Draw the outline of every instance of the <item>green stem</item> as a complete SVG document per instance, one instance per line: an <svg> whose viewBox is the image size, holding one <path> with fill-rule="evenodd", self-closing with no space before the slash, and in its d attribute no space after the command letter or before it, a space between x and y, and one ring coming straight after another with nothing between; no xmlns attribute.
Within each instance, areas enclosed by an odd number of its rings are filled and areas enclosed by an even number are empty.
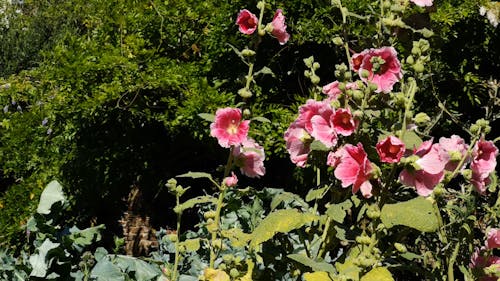
<svg viewBox="0 0 500 281"><path fill-rule="evenodd" d="M448 270L447 274L448 278L448 281L455 281L454 274L454 264L456 260L460 247L460 243L456 243L454 250L451 257L450 258L448 264Z"/></svg>
<svg viewBox="0 0 500 281"><path fill-rule="evenodd" d="M246 83L245 88L248 90L250 86L250 84L253 79L253 69L254 65L253 63L249 63L249 68L248 73L246 77Z"/></svg>
<svg viewBox="0 0 500 281"><path fill-rule="evenodd" d="M326 243L328 231L330 227L331 219L332 218L328 217L324 227L322 236L321 238L322 244L318 253L317 257L322 258L326 250Z"/></svg>
<svg viewBox="0 0 500 281"><path fill-rule="evenodd" d="M259 1L257 7L261 6L260 7L260 11L258 23L258 32L259 36L263 36L262 31L265 35L265 32L263 28L262 22L265 8L265 1Z"/></svg>
<svg viewBox="0 0 500 281"><path fill-rule="evenodd" d="M180 257L180 252L179 247L180 241L179 232L180 234L181 218L182 214L180 211L177 215L176 239L175 246L175 252L174 265L173 272L171 277L173 281L177 281L178 265ZM177 193L176 196L176 206L180 206L180 197Z"/></svg>
<svg viewBox="0 0 500 281"><path fill-rule="evenodd" d="M407 96L406 95L407 99L405 106L405 111L403 117L403 121L401 129L399 136L400 139L403 140L407 125L407 116L412 107L414 98L416 91L416 83L413 79L408 85Z"/></svg>

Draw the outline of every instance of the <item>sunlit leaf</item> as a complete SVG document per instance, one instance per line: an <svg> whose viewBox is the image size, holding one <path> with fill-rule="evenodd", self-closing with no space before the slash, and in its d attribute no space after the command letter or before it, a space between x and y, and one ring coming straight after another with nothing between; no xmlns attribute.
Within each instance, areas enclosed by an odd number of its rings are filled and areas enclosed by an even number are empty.
<svg viewBox="0 0 500 281"><path fill-rule="evenodd" d="M63 203L65 201L65 197L63 192L62 187L59 182L54 180L49 183L45 188L42 193L40 197L40 201L37 210L38 213L43 214L49 214L52 206L54 204L57 202Z"/></svg>
<svg viewBox="0 0 500 281"><path fill-rule="evenodd" d="M381 211L381 219L385 226L389 228L398 225L408 226L423 232L435 232L438 228L438 220L437 216L434 212L432 202L422 197L418 197L408 201L392 204L388 204L384 205Z"/></svg>
<svg viewBox="0 0 500 281"><path fill-rule="evenodd" d="M361 281L394 281L394 279L392 275L388 269L384 267L378 267L373 269L363 276L360 280Z"/></svg>

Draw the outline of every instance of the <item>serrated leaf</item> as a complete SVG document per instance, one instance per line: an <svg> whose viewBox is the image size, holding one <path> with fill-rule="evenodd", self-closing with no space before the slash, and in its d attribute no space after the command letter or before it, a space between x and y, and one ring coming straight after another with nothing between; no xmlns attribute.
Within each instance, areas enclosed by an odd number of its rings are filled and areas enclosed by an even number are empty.
<svg viewBox="0 0 500 281"><path fill-rule="evenodd" d="M233 247L245 247L252 238L252 234L245 233L239 228L230 228L232 229L222 230L221 233L222 237L229 239Z"/></svg>
<svg viewBox="0 0 500 281"><path fill-rule="evenodd" d="M402 140L406 147L406 149L410 149L411 150L420 146L422 142L422 139L413 131L406 131L404 135Z"/></svg>
<svg viewBox="0 0 500 281"><path fill-rule="evenodd" d="M362 277L359 281L394 281L394 279L392 275L388 269L384 267L378 267L373 269Z"/></svg>
<svg viewBox="0 0 500 281"><path fill-rule="evenodd" d="M310 148L313 151L328 151L331 149L329 148L321 142L317 140L315 140L311 143Z"/></svg>
<svg viewBox="0 0 500 281"><path fill-rule="evenodd" d="M328 208L326 212L327 215L335 221L339 223L343 223L344 219L345 219L346 213L352 207L352 203L348 198L347 200L341 203L337 204L331 204Z"/></svg>
<svg viewBox="0 0 500 281"><path fill-rule="evenodd" d="M311 273L304 273L303 275L304 281L330 281L332 280L329 276L327 272L315 272Z"/></svg>
<svg viewBox="0 0 500 281"><path fill-rule="evenodd" d="M302 213L295 209L287 209L285 210L278 210L270 214L265 218L261 222L256 228L252 235L252 239L250 243L250 247L253 248L262 243L272 238L277 232L286 233L292 230L297 229L301 227L306 224L319 219L319 217L310 213Z"/></svg>
<svg viewBox="0 0 500 281"><path fill-rule="evenodd" d="M185 210L193 207L197 204L211 203L215 204L217 203L217 199L211 196L199 196L188 200L181 204L176 206L173 210L177 213L181 213Z"/></svg>
<svg viewBox="0 0 500 281"><path fill-rule="evenodd" d="M333 265L325 262L318 262L311 259L307 256L304 254L288 254L287 257L304 265L311 268L312 270L317 271L322 271L334 274L336 274L336 271Z"/></svg>
<svg viewBox="0 0 500 281"><path fill-rule="evenodd" d="M271 121L270 120L266 118L261 116L256 116L258 117L254 117L250 120L260 121L258 122L267 123L271 123Z"/></svg>
<svg viewBox="0 0 500 281"><path fill-rule="evenodd" d="M39 203L36 211L40 214L50 214L51 206L57 202L64 203L65 197L63 192L62 187L58 181L54 180L49 183L42 192Z"/></svg>
<svg viewBox="0 0 500 281"><path fill-rule="evenodd" d="M321 199L329 188L331 186L324 186L324 187L317 189L312 189L307 193L305 201L308 202L318 199Z"/></svg>
<svg viewBox="0 0 500 281"><path fill-rule="evenodd" d="M198 116L203 119L210 122L214 122L215 120L215 116L214 114L204 113L199 113Z"/></svg>
<svg viewBox="0 0 500 281"><path fill-rule="evenodd" d="M201 178L207 178L211 180L212 178L211 174L202 172L189 172L184 174L178 175L175 177L184 177L196 179Z"/></svg>
<svg viewBox="0 0 500 281"><path fill-rule="evenodd" d="M388 228L390 228L396 225L401 225L413 228L423 232L435 232L438 228L438 219L433 208L432 202L422 197L418 197L408 201L392 204L388 204L384 205L381 211L381 219L383 224Z"/></svg>
<svg viewBox="0 0 500 281"><path fill-rule="evenodd" d="M277 207L283 202L287 203L292 201L296 202L301 206L302 206L306 208L308 207L307 203L299 196L293 193L289 192L283 192L273 197L273 199L270 204L271 210L273 210Z"/></svg>

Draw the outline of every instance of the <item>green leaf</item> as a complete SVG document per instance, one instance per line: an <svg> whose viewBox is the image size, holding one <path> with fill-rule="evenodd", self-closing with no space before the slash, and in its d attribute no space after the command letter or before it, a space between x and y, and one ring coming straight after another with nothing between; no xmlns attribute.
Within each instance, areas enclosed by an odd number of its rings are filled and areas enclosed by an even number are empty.
<svg viewBox="0 0 500 281"><path fill-rule="evenodd" d="M31 265L32 269L30 276L37 277L46 277L47 271L50 265L50 262L46 262L47 254L53 249L57 248L61 243L55 243L51 242L47 237L42 244L37 248L38 253L30 256L29 261Z"/></svg>
<svg viewBox="0 0 500 281"><path fill-rule="evenodd" d="M315 140L311 143L310 148L311 150L316 151L328 151L331 149L329 148L321 142L317 140Z"/></svg>
<svg viewBox="0 0 500 281"><path fill-rule="evenodd" d="M422 139L413 131L406 131L404 135L402 140L404 143L406 147L406 149L410 149L411 150L420 146L422 142Z"/></svg>
<svg viewBox="0 0 500 281"><path fill-rule="evenodd" d="M194 239L188 239L179 243L180 246L184 246L186 250L186 251L191 252L199 250L200 246L200 239L198 238Z"/></svg>
<svg viewBox="0 0 500 281"><path fill-rule="evenodd" d="M270 76L275 77L275 75L273 71L268 67L265 66L258 71L254 73L254 76L257 76L262 74L263 75L272 75Z"/></svg>
<svg viewBox="0 0 500 281"><path fill-rule="evenodd" d="M207 178L211 180L212 180L212 176L208 173L200 172L190 172L183 174L175 176L177 177L184 177L196 179L201 178Z"/></svg>
<svg viewBox="0 0 500 281"><path fill-rule="evenodd" d="M54 180L49 183L42 192L38 206L37 211L40 214L50 214L51 206L57 202L64 203L65 199L64 193L62 191L62 187L58 181Z"/></svg>
<svg viewBox="0 0 500 281"><path fill-rule="evenodd" d="M307 256L304 254L288 254L287 257L302 264L311 268L312 270L317 271L322 271L334 274L336 274L336 271L333 265L325 262L318 262L311 259Z"/></svg>
<svg viewBox="0 0 500 281"><path fill-rule="evenodd" d="M245 247L252 238L252 234L245 233L239 228L230 228L232 229L222 230L221 233L222 237L229 239L233 247Z"/></svg>
<svg viewBox="0 0 500 281"><path fill-rule="evenodd" d="M324 186L324 187L317 189L312 189L307 193L306 198L306 202L309 202L314 200L323 198L324 195L329 188L331 186Z"/></svg>
<svg viewBox="0 0 500 281"><path fill-rule="evenodd" d="M270 206L272 210L276 209L282 202L288 203L293 202L297 202L297 204L303 207L308 208L308 204L299 196L293 193L289 192L283 192L273 197L273 201L272 199Z"/></svg>
<svg viewBox="0 0 500 281"><path fill-rule="evenodd" d="M188 200L181 204L174 207L174 212L178 213L182 213L185 210L193 207L197 204L210 203L216 204L217 203L217 199L211 196L199 196Z"/></svg>
<svg viewBox="0 0 500 281"><path fill-rule="evenodd" d="M329 276L327 272L315 272L311 273L304 273L303 275L304 281L330 281L332 280Z"/></svg>
<svg viewBox="0 0 500 281"><path fill-rule="evenodd" d="M75 225L69 231L71 234L67 236L72 242L75 248L80 251L86 246L91 245L95 241L101 241L101 236L100 231L104 229L106 225L102 224L96 227L92 227L82 230L78 229Z"/></svg>
<svg viewBox="0 0 500 281"><path fill-rule="evenodd" d="M396 225L404 225L418 230L424 232L435 232L438 228L438 219L433 208L432 202L422 197L418 197L408 201L392 204L388 204L384 205L381 211L381 219L386 227L390 228Z"/></svg>
<svg viewBox="0 0 500 281"><path fill-rule="evenodd" d="M306 224L319 219L319 217L310 213L302 213L295 209L287 209L285 210L278 210L270 214L265 218L261 222L256 228L252 235L252 239L250 243L250 247L254 248L260 244L272 238L277 232L286 233L292 230L297 229L301 227Z"/></svg>
<svg viewBox="0 0 500 281"><path fill-rule="evenodd" d="M203 119L210 122L214 122L215 118L215 115L214 114L204 113L199 113L198 116Z"/></svg>
<svg viewBox="0 0 500 281"><path fill-rule="evenodd" d="M362 277L359 281L394 281L394 279L392 275L388 269L384 267L378 267L373 269Z"/></svg>
<svg viewBox="0 0 500 281"><path fill-rule="evenodd" d="M270 120L266 118L261 116L256 116L258 117L254 117L250 120L260 121L258 122L267 123L271 123L271 121Z"/></svg>
<svg viewBox="0 0 500 281"><path fill-rule="evenodd" d="M335 221L339 223L343 223L344 219L345 219L346 213L352 207L352 203L348 198L347 200L341 203L337 204L333 204L329 206L326 212L326 214L330 217Z"/></svg>
<svg viewBox="0 0 500 281"><path fill-rule="evenodd" d="M410 252L407 252L400 254L400 256L408 260L420 259L424 258L420 255L418 255L414 253Z"/></svg>
<svg viewBox="0 0 500 281"><path fill-rule="evenodd" d="M118 266L115 265L106 259L104 259L99 262L96 265L92 270L90 276L91 278L95 278L99 281L125 281L125 277Z"/></svg>

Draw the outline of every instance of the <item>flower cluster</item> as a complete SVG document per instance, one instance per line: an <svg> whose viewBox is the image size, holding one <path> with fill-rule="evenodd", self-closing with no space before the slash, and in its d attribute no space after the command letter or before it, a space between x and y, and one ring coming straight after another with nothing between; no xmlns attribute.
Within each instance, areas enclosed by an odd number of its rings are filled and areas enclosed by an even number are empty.
<svg viewBox="0 0 500 281"><path fill-rule="evenodd" d="M500 272L500 257L492 255L491 252L494 249L500 248L500 229L492 228L487 232L487 238L485 242L485 246L476 249L471 258L471 263L470 261L469 267L479 270L483 270L483 277L479 279L482 281L494 281L498 279Z"/></svg>
<svg viewBox="0 0 500 281"><path fill-rule="evenodd" d="M285 17L281 9L277 9L275 13L272 21L265 27L265 31L268 31L272 36L276 38L281 45L285 44L289 40L290 36L286 29ZM253 34L257 30L262 28L259 25L259 20L256 15L252 13L246 9L242 9L239 13L237 17L236 23L239 27L239 31L244 34L249 35Z"/></svg>
<svg viewBox="0 0 500 281"><path fill-rule="evenodd" d="M210 126L211 136L217 138L219 145L225 148L233 147L232 157L234 157L236 166L240 168L241 173L249 177L259 177L265 175L265 169L264 165L265 155L263 148L252 139L248 137L249 124L250 120L242 120L242 114L240 109L227 107L229 108L222 108L217 110L214 121ZM225 185L229 187L235 186L238 180L234 173L229 177L224 178Z"/></svg>

